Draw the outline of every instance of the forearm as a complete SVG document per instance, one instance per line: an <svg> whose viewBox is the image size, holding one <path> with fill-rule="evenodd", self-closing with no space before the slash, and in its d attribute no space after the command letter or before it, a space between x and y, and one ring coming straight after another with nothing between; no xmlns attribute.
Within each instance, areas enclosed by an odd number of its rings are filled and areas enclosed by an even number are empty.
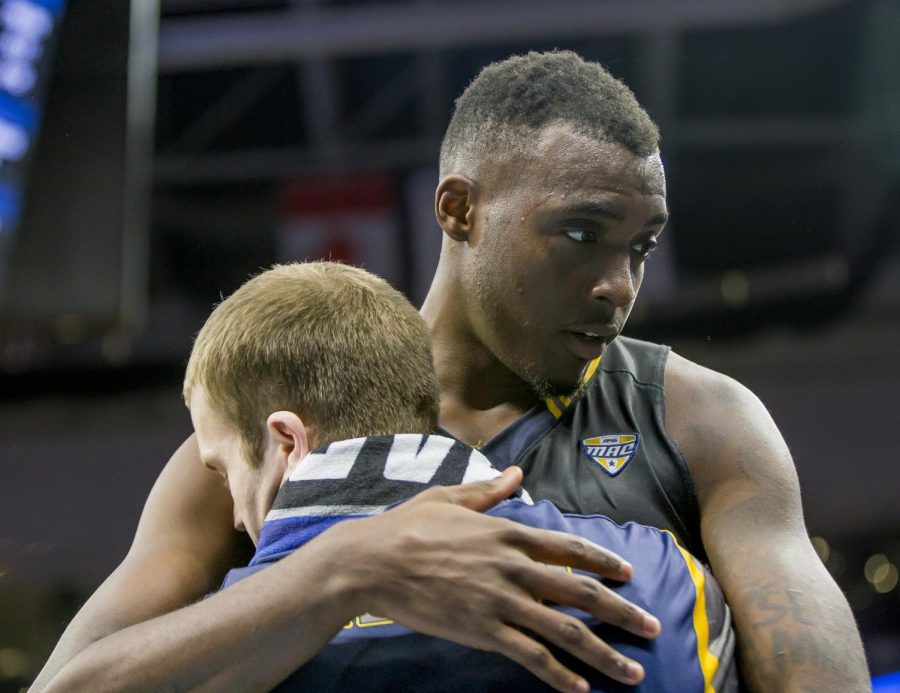
<svg viewBox="0 0 900 693"><path fill-rule="evenodd" d="M752 691L774 691L812 693L835 691L850 693L870 691L869 678L861 641L847 602L830 576L811 561L806 562L805 576L798 577L796 561L785 571L788 577L773 577L772 573L758 575L756 585L745 588L733 599L741 668Z"/></svg>
<svg viewBox="0 0 900 693"><path fill-rule="evenodd" d="M166 560L168 553L139 560L126 559L89 599L68 626L32 686L32 690L41 691L66 664L94 643L135 623L140 623L190 604L208 592L221 582L221 575L204 572L205 565L195 560ZM141 586L140 598L134 599L135 586ZM159 565L166 565L167 570L160 570Z"/></svg>
<svg viewBox="0 0 900 693"><path fill-rule="evenodd" d="M565 604L644 637L655 637L659 625L643 610L627 602L594 579L576 573L549 569L546 564L566 565L618 581L628 580L631 569L621 558L580 538L480 514L514 492L522 474L516 468L491 481L431 489L381 515L339 523L283 560L201 602L123 629L94 642L65 665L49 684L48 690L265 690L273 687L318 652L351 617L367 612L382 615L413 630L483 650L497 652L518 663L558 690L582 689L587 683L557 660L546 646L522 632L525 628L617 680L635 683L643 676L639 665L616 652L574 618L542 602ZM133 578L133 589L146 597L147 588ZM146 563L148 573L166 563Z"/></svg>
<svg viewBox="0 0 900 693"><path fill-rule="evenodd" d="M847 601L813 550L802 524L794 520L777 522L785 504L780 499L765 495L752 495L730 507L726 513L708 518L704 539L710 548L709 559L733 612L742 674L750 689L760 693L826 693L830 692L853 693L870 690L870 680L859 634ZM773 519L778 529L772 529Z"/></svg>
<svg viewBox="0 0 900 693"><path fill-rule="evenodd" d="M132 626L101 639L80 652L50 682L44 691L110 690L265 690L273 687L325 645L337 630L354 616L354 587L333 568L341 563L343 543L339 532L330 532L331 542L315 541L276 564L207 599L171 613Z"/></svg>

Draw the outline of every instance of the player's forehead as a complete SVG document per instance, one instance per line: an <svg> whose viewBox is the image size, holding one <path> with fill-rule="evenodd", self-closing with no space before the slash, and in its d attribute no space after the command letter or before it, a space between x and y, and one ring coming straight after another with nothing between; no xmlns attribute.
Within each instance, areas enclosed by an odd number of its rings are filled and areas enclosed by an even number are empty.
<svg viewBox="0 0 900 693"><path fill-rule="evenodd" d="M558 188L561 193L590 193L594 188L617 192L628 191L665 197L666 191L664 169L658 152L645 157L633 153L621 145L582 131L567 123L556 123L548 126L537 132L526 156L531 159L532 166L526 168L546 187Z"/></svg>
<svg viewBox="0 0 900 693"><path fill-rule="evenodd" d="M497 165L503 168L493 176L495 198L511 216L522 221L554 218L602 209L609 210L611 218L627 220L629 226L649 227L664 224L668 216L663 165L657 153L643 158L614 143L602 141L567 127L550 127L535 135L533 148L517 162L504 162Z"/></svg>

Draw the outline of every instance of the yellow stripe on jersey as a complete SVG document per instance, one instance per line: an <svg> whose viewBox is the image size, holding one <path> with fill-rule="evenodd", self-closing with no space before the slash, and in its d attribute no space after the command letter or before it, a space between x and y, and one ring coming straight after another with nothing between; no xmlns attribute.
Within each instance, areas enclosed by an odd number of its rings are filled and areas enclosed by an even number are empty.
<svg viewBox="0 0 900 693"><path fill-rule="evenodd" d="M590 362L585 369L582 378L582 385L587 384L593 376L600 364L603 356L600 356Z"/></svg>
<svg viewBox="0 0 900 693"><path fill-rule="evenodd" d="M545 399L545 404L552 415L557 419L561 417L563 412L571 405L574 394L573 392L573 396L561 396L557 398L549 397ZM602 356L589 362L583 372L580 387L582 387L589 382L599 367Z"/></svg>
<svg viewBox="0 0 900 693"><path fill-rule="evenodd" d="M545 401L547 407L553 416L558 419L562 416L562 409L558 406L553 398L546 398Z"/></svg>
<svg viewBox="0 0 900 693"><path fill-rule="evenodd" d="M698 659L704 679L704 693L714 693L713 680L719 665L719 660L709 649L709 625L705 602L705 577L702 569L691 554L681 547L674 535L668 530L661 530L672 537L674 542L686 564L694 586L696 597L693 610L693 620L694 628L697 639Z"/></svg>

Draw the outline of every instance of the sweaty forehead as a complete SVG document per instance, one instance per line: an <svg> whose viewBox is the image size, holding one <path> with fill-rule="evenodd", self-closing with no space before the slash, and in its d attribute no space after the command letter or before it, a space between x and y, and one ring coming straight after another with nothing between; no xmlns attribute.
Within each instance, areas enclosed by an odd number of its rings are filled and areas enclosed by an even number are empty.
<svg viewBox="0 0 900 693"><path fill-rule="evenodd" d="M647 157L638 156L616 143L599 139L595 136L580 132L570 125L562 123L548 126L537 134L529 158L532 165L526 168L545 185L557 188L562 192L588 192L592 189L602 189L621 192L630 192L666 196L664 169L658 153Z"/></svg>

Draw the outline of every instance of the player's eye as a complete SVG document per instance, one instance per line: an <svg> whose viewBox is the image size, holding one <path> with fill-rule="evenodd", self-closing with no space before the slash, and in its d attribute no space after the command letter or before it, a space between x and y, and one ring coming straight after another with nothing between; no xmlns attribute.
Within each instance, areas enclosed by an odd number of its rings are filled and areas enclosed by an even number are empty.
<svg viewBox="0 0 900 693"><path fill-rule="evenodd" d="M597 235L595 231L576 227L568 227L563 229L563 234L575 241L581 243L591 243L597 241Z"/></svg>
<svg viewBox="0 0 900 693"><path fill-rule="evenodd" d="M656 250L659 244L655 238L650 238L632 246L632 250L642 258L646 259L652 252Z"/></svg>
<svg viewBox="0 0 900 693"><path fill-rule="evenodd" d="M227 489L229 488L228 478L226 473L218 468L217 466L208 461L204 461L204 466L210 471L219 477L224 487Z"/></svg>

